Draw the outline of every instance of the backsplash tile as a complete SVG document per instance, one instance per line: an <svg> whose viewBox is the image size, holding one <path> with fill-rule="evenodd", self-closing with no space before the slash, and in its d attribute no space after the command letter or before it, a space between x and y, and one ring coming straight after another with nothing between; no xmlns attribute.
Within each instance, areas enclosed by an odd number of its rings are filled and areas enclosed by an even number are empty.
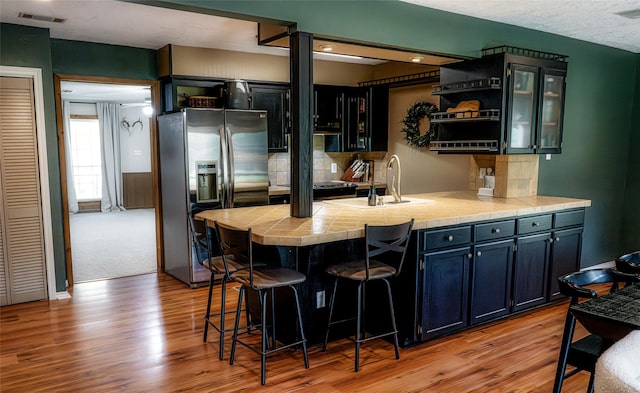
<svg viewBox="0 0 640 393"><path fill-rule="evenodd" d="M326 182L340 179L344 172L356 157L367 160L374 160L374 181L379 182L386 182L385 175L386 154L384 152L364 153L354 153L350 152L342 153L328 153L324 151L324 137L321 135L313 135L313 183ZM269 153L268 160L269 180L271 185L281 185L285 186L290 184L290 152L285 153ZM334 162L337 166L337 173L331 173L331 166Z"/></svg>

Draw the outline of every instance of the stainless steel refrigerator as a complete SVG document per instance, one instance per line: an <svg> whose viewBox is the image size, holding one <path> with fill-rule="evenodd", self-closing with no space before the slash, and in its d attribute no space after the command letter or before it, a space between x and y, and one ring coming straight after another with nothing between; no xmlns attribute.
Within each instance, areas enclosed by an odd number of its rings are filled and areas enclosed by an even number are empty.
<svg viewBox="0 0 640 393"><path fill-rule="evenodd" d="M190 239L188 218L203 210L268 204L267 111L197 108L190 108L177 112L158 116L159 149L164 253L164 266L167 273L192 287L208 282L210 273L197 263Z"/></svg>

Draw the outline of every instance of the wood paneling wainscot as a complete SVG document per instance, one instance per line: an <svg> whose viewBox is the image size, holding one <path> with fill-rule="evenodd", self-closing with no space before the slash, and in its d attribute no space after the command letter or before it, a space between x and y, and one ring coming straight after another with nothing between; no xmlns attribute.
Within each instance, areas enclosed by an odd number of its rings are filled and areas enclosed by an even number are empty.
<svg viewBox="0 0 640 393"><path fill-rule="evenodd" d="M128 209L145 208L153 208L153 197L152 176L151 172L138 172L134 173L123 173L123 191L124 207Z"/></svg>

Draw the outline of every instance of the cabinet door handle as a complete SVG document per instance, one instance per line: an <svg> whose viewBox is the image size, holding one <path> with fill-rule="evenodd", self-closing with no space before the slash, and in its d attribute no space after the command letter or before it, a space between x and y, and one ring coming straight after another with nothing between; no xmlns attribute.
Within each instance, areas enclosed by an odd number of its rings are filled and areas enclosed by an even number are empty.
<svg viewBox="0 0 640 393"><path fill-rule="evenodd" d="M446 239L450 242L454 240L454 236L453 235L449 235Z"/></svg>
<svg viewBox="0 0 640 393"><path fill-rule="evenodd" d="M538 227L539 225L539 223L537 222L533 222L532 225L534 227Z"/></svg>
<svg viewBox="0 0 640 393"><path fill-rule="evenodd" d="M547 239L549 240L549 243L553 243L554 241L554 239L552 238Z"/></svg>
<svg viewBox="0 0 640 393"><path fill-rule="evenodd" d="M476 254L479 258L482 254L481 251L477 251L477 254Z"/></svg>
<svg viewBox="0 0 640 393"><path fill-rule="evenodd" d="M472 259L473 258L473 254L471 253L469 253L468 256L469 259Z"/></svg>
<svg viewBox="0 0 640 393"><path fill-rule="evenodd" d="M492 231L492 233L498 234L500 233L500 229L498 228L493 228Z"/></svg>
<svg viewBox="0 0 640 393"><path fill-rule="evenodd" d="M559 236L558 238L557 236L555 239L556 242L559 242L560 240Z"/></svg>

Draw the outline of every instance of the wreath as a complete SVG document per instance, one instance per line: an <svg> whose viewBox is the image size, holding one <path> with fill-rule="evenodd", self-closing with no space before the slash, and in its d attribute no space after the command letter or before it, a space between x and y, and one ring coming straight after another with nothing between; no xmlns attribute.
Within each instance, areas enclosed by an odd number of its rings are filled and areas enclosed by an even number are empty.
<svg viewBox="0 0 640 393"><path fill-rule="evenodd" d="M421 101L416 103L408 109L406 114L403 119L403 122L405 126L402 130L405 134L405 138L408 144L418 148L424 148L429 146L431 140L437 135L438 125L430 122L429 127L425 134L420 134L419 124L425 117L429 118L432 112L438 112L438 109L435 105L425 101Z"/></svg>

